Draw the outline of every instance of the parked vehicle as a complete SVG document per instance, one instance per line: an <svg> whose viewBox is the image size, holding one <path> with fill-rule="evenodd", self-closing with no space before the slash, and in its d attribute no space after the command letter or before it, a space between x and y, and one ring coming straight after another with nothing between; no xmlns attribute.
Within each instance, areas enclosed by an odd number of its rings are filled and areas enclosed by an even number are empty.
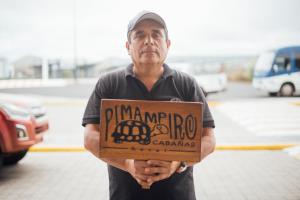
<svg viewBox="0 0 300 200"><path fill-rule="evenodd" d="M268 92L270 96L292 96L300 93L300 46L293 46L291 47L279 48L279 49L268 51L264 53L259 57L255 66L254 72L254 76L252 84L255 88L266 91Z"/></svg>
<svg viewBox="0 0 300 200"><path fill-rule="evenodd" d="M5 94L1 93L0 96L0 101L8 102L16 106L26 110L33 116L33 121L35 125L35 130L37 134L38 134L47 130L48 130L49 126L48 119L46 112L46 110L44 106L42 106L41 102L34 98L22 95L9 94Z"/></svg>
<svg viewBox="0 0 300 200"><path fill-rule="evenodd" d="M199 66L188 64L190 63L173 63L169 65L175 69L189 74L194 77L199 85L202 89L206 96L207 95L213 93L221 92L226 90L227 86L227 75L221 69L219 64L208 64Z"/></svg>
<svg viewBox="0 0 300 200"><path fill-rule="evenodd" d="M44 133L49 127L45 109L34 99L30 100L31 98L20 96L8 95L0 94L0 164L1 162L5 165L10 165L15 164L25 156L29 148L33 145L42 141Z"/></svg>

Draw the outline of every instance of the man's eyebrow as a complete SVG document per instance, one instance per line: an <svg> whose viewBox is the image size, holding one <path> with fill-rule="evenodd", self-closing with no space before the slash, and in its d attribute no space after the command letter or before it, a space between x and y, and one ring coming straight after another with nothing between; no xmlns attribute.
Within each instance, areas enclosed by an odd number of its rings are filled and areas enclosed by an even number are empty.
<svg viewBox="0 0 300 200"><path fill-rule="evenodd" d="M161 33L160 29L156 29L152 30L152 32L161 34Z"/></svg>
<svg viewBox="0 0 300 200"><path fill-rule="evenodd" d="M135 35L142 34L145 32L142 30L137 30L133 33L135 33ZM153 29L152 32L161 34L161 30L159 29Z"/></svg>
<svg viewBox="0 0 300 200"><path fill-rule="evenodd" d="M145 32L141 30L136 30L135 33L135 35L141 34Z"/></svg>

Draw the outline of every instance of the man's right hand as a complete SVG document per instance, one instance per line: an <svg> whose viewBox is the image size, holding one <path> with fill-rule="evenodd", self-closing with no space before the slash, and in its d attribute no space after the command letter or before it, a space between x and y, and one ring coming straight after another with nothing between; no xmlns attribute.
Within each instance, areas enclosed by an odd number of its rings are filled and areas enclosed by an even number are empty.
<svg viewBox="0 0 300 200"><path fill-rule="evenodd" d="M145 170L145 168L150 166L147 163L147 161L130 159L126 159L125 162L126 168L127 170L136 181L141 185L143 189L150 189L150 187L152 184L152 182L147 182L148 178L149 178L154 175L147 173L146 175Z"/></svg>

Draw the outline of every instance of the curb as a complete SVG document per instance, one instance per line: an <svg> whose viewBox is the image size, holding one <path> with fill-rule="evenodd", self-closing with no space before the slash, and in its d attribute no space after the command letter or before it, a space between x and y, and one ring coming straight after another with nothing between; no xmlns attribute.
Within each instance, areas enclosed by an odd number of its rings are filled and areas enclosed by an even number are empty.
<svg viewBox="0 0 300 200"><path fill-rule="evenodd" d="M298 145L296 144L272 144L268 145L220 145L216 146L215 150L224 151L228 150L231 151L244 151L263 150L284 150L282 149L293 147ZM86 152L85 148L83 147L67 147L62 146L58 147L52 146L54 147L31 147L29 150L29 152Z"/></svg>
<svg viewBox="0 0 300 200"><path fill-rule="evenodd" d="M300 102L292 102L291 104L295 106L300 106Z"/></svg>
<svg viewBox="0 0 300 200"><path fill-rule="evenodd" d="M81 147L31 147L29 150L29 152L86 152L85 148Z"/></svg>
<svg viewBox="0 0 300 200"><path fill-rule="evenodd" d="M215 150L232 150L230 151L237 150L247 151L250 150L282 150L288 148L297 146L297 144L271 144L269 145L222 145L216 146Z"/></svg>
<svg viewBox="0 0 300 200"><path fill-rule="evenodd" d="M218 101L210 101L208 100L207 102L209 107L216 107L220 105L222 103Z"/></svg>

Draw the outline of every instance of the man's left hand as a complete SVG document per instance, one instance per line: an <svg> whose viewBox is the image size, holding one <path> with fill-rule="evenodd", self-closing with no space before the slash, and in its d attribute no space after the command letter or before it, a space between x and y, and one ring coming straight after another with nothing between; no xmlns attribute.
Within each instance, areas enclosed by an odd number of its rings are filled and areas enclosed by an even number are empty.
<svg viewBox="0 0 300 200"><path fill-rule="evenodd" d="M145 168L145 173L148 174L158 174L153 176L152 176L147 179L147 182L152 184L153 183L170 177L178 168L180 164L180 162L176 161L166 161L152 160L148 160L147 163L150 166Z"/></svg>

